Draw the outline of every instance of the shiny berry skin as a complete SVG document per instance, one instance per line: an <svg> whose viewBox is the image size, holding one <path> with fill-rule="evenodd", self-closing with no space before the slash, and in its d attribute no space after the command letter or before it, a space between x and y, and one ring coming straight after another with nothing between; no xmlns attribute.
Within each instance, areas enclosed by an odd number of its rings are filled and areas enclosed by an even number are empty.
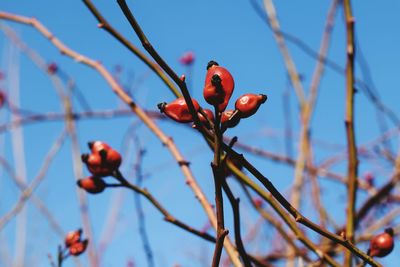
<svg viewBox="0 0 400 267"><path fill-rule="evenodd" d="M236 112L233 110L228 110L221 113L221 125L225 128L232 128L236 126L240 121L240 116L237 114L233 114Z"/></svg>
<svg viewBox="0 0 400 267"><path fill-rule="evenodd" d="M106 187L106 186L105 182L99 177L91 176L86 178L80 179L76 182L78 186L83 189L87 192L93 194L97 194L103 192Z"/></svg>
<svg viewBox="0 0 400 267"><path fill-rule="evenodd" d="M79 230L72 231L67 233L65 237L65 246L68 247L69 247L75 243L79 242L81 238L82 233L82 229L77 229Z"/></svg>
<svg viewBox="0 0 400 267"><path fill-rule="evenodd" d="M234 81L233 77L228 70L220 66L214 61L210 61L208 65L207 72L205 80L205 85L203 91L203 95L205 100L210 104L214 106L218 106L218 110L221 112L225 110L232 95L234 88Z"/></svg>
<svg viewBox="0 0 400 267"><path fill-rule="evenodd" d="M87 240L80 241L73 244L69 247L69 254L73 256L78 256L82 254L86 249L88 245L88 240L86 239Z"/></svg>
<svg viewBox="0 0 400 267"><path fill-rule="evenodd" d="M103 149L98 152L93 152L90 154L82 154L82 160L86 165L89 171L95 176L102 177L112 175L112 173L118 169L122 161L121 155L114 149L110 148L111 149Z"/></svg>
<svg viewBox="0 0 400 267"><path fill-rule="evenodd" d="M393 250L394 246L393 233L393 229L391 228L387 228L389 229L385 229L385 232L377 235L372 238L370 242L370 247L368 251L368 254L372 257L384 257L386 256Z"/></svg>
<svg viewBox="0 0 400 267"><path fill-rule="evenodd" d="M267 100L267 96L262 94L257 95L255 94L245 94L240 97L237 100L235 104L235 109L239 111L240 113L240 117L243 118L247 118L255 114L260 106L262 104Z"/></svg>
<svg viewBox="0 0 400 267"><path fill-rule="evenodd" d="M185 100L183 97L179 97L173 101L167 104L168 103L162 103L158 104L158 108L160 109L160 112L164 113L170 118L178 122L182 123L193 122L193 119ZM200 107L198 103L195 99L191 99L196 112L198 111Z"/></svg>

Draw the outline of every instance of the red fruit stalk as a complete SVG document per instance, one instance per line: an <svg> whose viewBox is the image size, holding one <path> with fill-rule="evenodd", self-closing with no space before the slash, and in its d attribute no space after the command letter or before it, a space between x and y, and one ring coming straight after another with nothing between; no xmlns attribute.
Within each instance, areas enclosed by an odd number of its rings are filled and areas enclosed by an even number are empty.
<svg viewBox="0 0 400 267"><path fill-rule="evenodd" d="M182 123L193 122L193 118L191 114L184 98L180 97L169 103L162 103L158 104L158 108L160 109L160 112L164 113L170 118L178 122ZM196 112L198 111L200 107L198 103L195 99L191 99Z"/></svg>
<svg viewBox="0 0 400 267"><path fill-rule="evenodd" d="M377 235L372 238L370 242L370 247L368 251L368 254L372 257L384 257L388 255L393 249L394 248L393 229L391 228L387 228L389 229L385 229L385 232Z"/></svg>
<svg viewBox="0 0 400 267"><path fill-rule="evenodd" d="M215 61L210 61L207 66L207 72L205 80L205 85L203 91L203 95L205 100L210 104L217 107L220 112L225 110L232 95L234 88L234 81L233 77L228 70L224 68L219 66Z"/></svg>
<svg viewBox="0 0 400 267"><path fill-rule="evenodd" d="M235 104L235 109L239 111L241 119L242 118L247 118L255 114L260 106L262 104L267 100L267 96L262 94L257 95L255 94L245 94L240 97L237 100Z"/></svg>

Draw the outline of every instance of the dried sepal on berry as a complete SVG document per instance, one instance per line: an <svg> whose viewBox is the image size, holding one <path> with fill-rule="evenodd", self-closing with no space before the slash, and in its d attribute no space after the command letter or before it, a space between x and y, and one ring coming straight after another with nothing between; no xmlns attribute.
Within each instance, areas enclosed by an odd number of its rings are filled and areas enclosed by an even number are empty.
<svg viewBox="0 0 400 267"><path fill-rule="evenodd" d="M233 77L229 71L225 68L220 66L214 61L210 61L207 66L207 71L203 93L204 99L210 104L217 107L220 112L225 110L232 95L234 88L234 81Z"/></svg>
<svg viewBox="0 0 400 267"><path fill-rule="evenodd" d="M243 118L247 118L255 114L261 105L262 104L267 100L267 96L262 94L254 94L248 93L250 94L245 94L238 98L235 104L235 109L239 111L240 113L240 117Z"/></svg>
<svg viewBox="0 0 400 267"><path fill-rule="evenodd" d="M187 104L184 98L180 97L169 103L162 103L158 104L158 106L159 110L170 118L178 122L183 123L193 122L193 118L190 112ZM192 102L196 112L199 110L200 106L196 100L192 98Z"/></svg>

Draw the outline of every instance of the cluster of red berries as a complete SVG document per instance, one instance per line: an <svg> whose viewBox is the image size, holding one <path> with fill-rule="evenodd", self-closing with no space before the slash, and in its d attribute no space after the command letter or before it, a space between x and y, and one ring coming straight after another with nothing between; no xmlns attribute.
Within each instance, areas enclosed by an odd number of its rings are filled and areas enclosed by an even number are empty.
<svg viewBox="0 0 400 267"><path fill-rule="evenodd" d="M83 253L86 249L88 245L88 239L81 240L82 230L83 229L77 229L79 230L72 231L67 233L65 237L65 246L68 250L69 254L73 256L78 256Z"/></svg>
<svg viewBox="0 0 400 267"><path fill-rule="evenodd" d="M241 96L235 101L235 110L226 110L234 89L234 80L232 75L226 68L219 66L217 62L213 61L210 61L207 66L207 72L205 80L205 85L203 91L203 95L206 102L215 107L216 111L221 113L221 125L223 129L235 127L241 119L250 117L256 113L260 106L262 104L267 100L267 96L262 94L253 94L249 93ZM169 103L162 103L158 104L158 108L169 117L174 120L182 123L193 122L193 119L186 102L183 97L181 97ZM214 115L212 111L208 109L204 109L204 112L210 121L214 121ZM195 99L191 99L196 112L198 112L200 108L199 104ZM199 119L203 124L207 125L207 119L203 115L199 115Z"/></svg>
<svg viewBox="0 0 400 267"><path fill-rule="evenodd" d="M95 141L93 142L89 142L88 145L91 151L91 154L82 154L81 159L86 165L89 171L93 175L86 178L78 180L77 185L82 188L88 192L93 194L100 193L105 189L106 185L102 178L108 176L113 175L114 172L118 170L119 166L121 165L122 159L120 153L115 150L105 143L100 141Z"/></svg>

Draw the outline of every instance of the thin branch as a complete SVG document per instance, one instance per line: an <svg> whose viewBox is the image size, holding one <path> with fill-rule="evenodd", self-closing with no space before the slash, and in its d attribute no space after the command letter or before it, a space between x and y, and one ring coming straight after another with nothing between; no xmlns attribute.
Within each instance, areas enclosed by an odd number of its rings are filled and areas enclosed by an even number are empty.
<svg viewBox="0 0 400 267"><path fill-rule="evenodd" d="M104 67L100 62L95 61L76 52L68 47L64 44L42 24L36 18L29 18L4 12L0 12L0 19L12 21L28 25L30 25L36 29L44 36L65 55L74 59L75 61L89 66L96 70L106 81L110 86L114 93L117 94L120 99L128 105L131 109L158 138L168 149L177 162L187 162L175 145L172 139L165 135L157 125L153 121L132 99L116 81L113 77ZM186 183L190 187L201 204L214 228L216 228L216 218L213 210L209 202L194 177L188 165L186 164L179 164L180 168L186 179ZM226 238L224 245L228 253L234 260L235 266L241 266L236 250L228 238Z"/></svg>
<svg viewBox="0 0 400 267"><path fill-rule="evenodd" d="M18 214L32 195L34 191L40 184L46 176L48 170L51 165L52 161L53 160L63 144L67 135L67 131L64 129L52 146L43 161L43 164L39 171L37 175L32 181L28 187L22 192L17 202L12 209L1 218L0 219L0 231L6 226L8 222Z"/></svg>
<svg viewBox="0 0 400 267"><path fill-rule="evenodd" d="M354 40L354 26L355 20L352 14L351 4L351 0L344 0L343 2L346 25L346 35L347 39L346 46L347 61L346 62L346 109L345 120L348 155L348 199L346 211L347 211L346 226L346 238L350 243L354 243L355 239L354 236L356 217L355 207L356 203L357 187L358 163L356 142L354 128L354 64L355 51ZM344 265L346 267L352 267L352 255L349 250L345 252Z"/></svg>

